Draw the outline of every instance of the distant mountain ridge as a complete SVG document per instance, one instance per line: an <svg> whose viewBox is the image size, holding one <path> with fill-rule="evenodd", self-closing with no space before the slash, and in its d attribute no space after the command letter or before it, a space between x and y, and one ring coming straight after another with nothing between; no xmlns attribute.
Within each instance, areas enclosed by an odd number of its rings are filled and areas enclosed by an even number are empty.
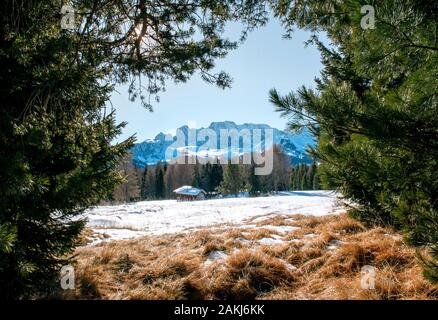
<svg viewBox="0 0 438 320"><path fill-rule="evenodd" d="M260 124L246 123L239 125L231 121L225 121L221 122L212 122L207 129L211 129L217 136L216 149L205 148L206 140L196 141L194 145L189 145L189 134L197 136L205 128L191 129L186 125L177 129L184 135L185 143L177 147L174 147L177 140L177 136L167 135L161 132L153 139L148 139L135 145L131 150L134 165L138 167L143 167L147 165L153 165L160 161L166 162L183 154L196 155L199 157L219 157L224 155L228 158L241 155L250 152L259 152L265 144L265 134L266 130L272 129L273 135L273 144L280 145L285 153L291 157L291 163L295 164L302 163L311 163L312 161L306 151L307 146L314 146L315 142L309 132L306 130L299 134L294 134L274 128L266 124ZM243 146L243 139L237 148L232 148L220 149L220 136L221 130L234 130L241 132L250 132L252 135L257 129L262 131L261 144L255 144L252 140L250 146ZM172 156L170 159L166 156L166 151L171 152ZM201 152L199 148L204 145ZM271 147L267 144L266 147Z"/></svg>

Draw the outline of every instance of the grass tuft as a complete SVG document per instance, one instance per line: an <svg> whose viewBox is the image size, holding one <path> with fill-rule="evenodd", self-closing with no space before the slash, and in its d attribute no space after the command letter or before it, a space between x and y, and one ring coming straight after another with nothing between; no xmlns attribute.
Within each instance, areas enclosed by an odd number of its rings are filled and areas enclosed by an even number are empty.
<svg viewBox="0 0 438 320"><path fill-rule="evenodd" d="M213 299L377 299L385 300L402 299L438 299L438 287L424 280L415 249L403 244L400 235L390 229L377 228L369 229L345 215L336 215L320 217L297 216L287 217L278 216L257 222L257 228L234 228L227 226L200 229L185 233L153 236L123 241L115 241L94 246L85 246L77 249L76 290L64 295L65 299L184 299L188 300ZM375 289L361 288L362 269L365 265L376 269ZM281 233L262 226L293 226L299 228L291 232ZM272 245L261 245L258 240L273 237L282 241ZM226 253L221 259L213 260L210 253L215 251Z"/></svg>

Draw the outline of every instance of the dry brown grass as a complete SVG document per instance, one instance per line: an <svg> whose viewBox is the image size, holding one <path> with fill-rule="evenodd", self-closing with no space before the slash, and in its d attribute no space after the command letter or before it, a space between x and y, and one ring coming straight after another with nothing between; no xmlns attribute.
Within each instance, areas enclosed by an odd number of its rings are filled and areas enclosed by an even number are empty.
<svg viewBox="0 0 438 320"><path fill-rule="evenodd" d="M438 288L423 279L414 249L403 244L401 236L392 230L380 228L368 229L356 221L343 215L337 215L321 217L295 216L291 219L277 216L257 223L257 228L208 228L181 234L142 238L133 240L108 242L94 247L88 246L77 249L77 289L63 298L110 299L438 299ZM361 268L367 264L376 268L375 289L361 289ZM300 228L292 232L283 233L263 228L262 225L293 226ZM260 245L260 238L280 237L286 243L273 245ZM226 253L227 258L206 263L210 256L218 252Z"/></svg>

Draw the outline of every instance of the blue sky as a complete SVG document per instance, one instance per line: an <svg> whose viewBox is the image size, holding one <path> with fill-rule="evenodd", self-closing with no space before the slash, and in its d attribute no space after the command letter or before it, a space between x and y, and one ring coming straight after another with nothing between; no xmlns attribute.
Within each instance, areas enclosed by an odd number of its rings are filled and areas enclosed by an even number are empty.
<svg viewBox="0 0 438 320"><path fill-rule="evenodd" d="M217 60L216 67L217 72L223 70L229 73L233 79L232 88L224 90L203 81L197 73L188 82L175 84L171 82L167 83L166 92L160 92L160 103L153 102L154 112L150 112L142 107L140 101L133 102L129 101L126 87L120 87L112 94L111 101L116 110L117 122L125 121L129 123L116 141L121 141L131 135L136 134L137 142L154 137L160 132L170 132L183 125L195 123L198 128L208 126L211 122L229 120L238 123L265 123L280 129L285 129L286 119L281 119L269 102L269 90L274 87L282 93L286 93L303 85L314 87L314 78L318 76L321 69L320 56L316 48L312 46L305 47L304 42L309 39L310 33L298 29L294 34L292 39L282 39L284 31L277 20L271 20L267 25L250 33L246 41L237 49L230 52L225 58ZM227 33L232 40L237 39L239 28L236 24L228 28Z"/></svg>

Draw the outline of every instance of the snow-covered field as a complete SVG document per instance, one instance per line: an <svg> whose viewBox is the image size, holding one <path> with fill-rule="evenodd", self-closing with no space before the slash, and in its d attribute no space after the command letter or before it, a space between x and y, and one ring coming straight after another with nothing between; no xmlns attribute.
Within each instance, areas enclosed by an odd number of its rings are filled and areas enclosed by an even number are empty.
<svg viewBox="0 0 438 320"><path fill-rule="evenodd" d="M330 191L298 191L296 192L284 192L274 196L253 198L229 198L187 202L179 202L175 200L149 201L113 206L100 206L89 210L86 214L88 221L88 226L98 234L105 234L105 238L101 237L94 240L93 244L104 240L126 239L146 235L158 235L168 233L186 232L198 228L223 224L241 227L252 227L257 220L276 215L284 216L298 214L319 216L338 213L342 209L337 200L337 194ZM251 224L245 223L252 218Z"/></svg>

